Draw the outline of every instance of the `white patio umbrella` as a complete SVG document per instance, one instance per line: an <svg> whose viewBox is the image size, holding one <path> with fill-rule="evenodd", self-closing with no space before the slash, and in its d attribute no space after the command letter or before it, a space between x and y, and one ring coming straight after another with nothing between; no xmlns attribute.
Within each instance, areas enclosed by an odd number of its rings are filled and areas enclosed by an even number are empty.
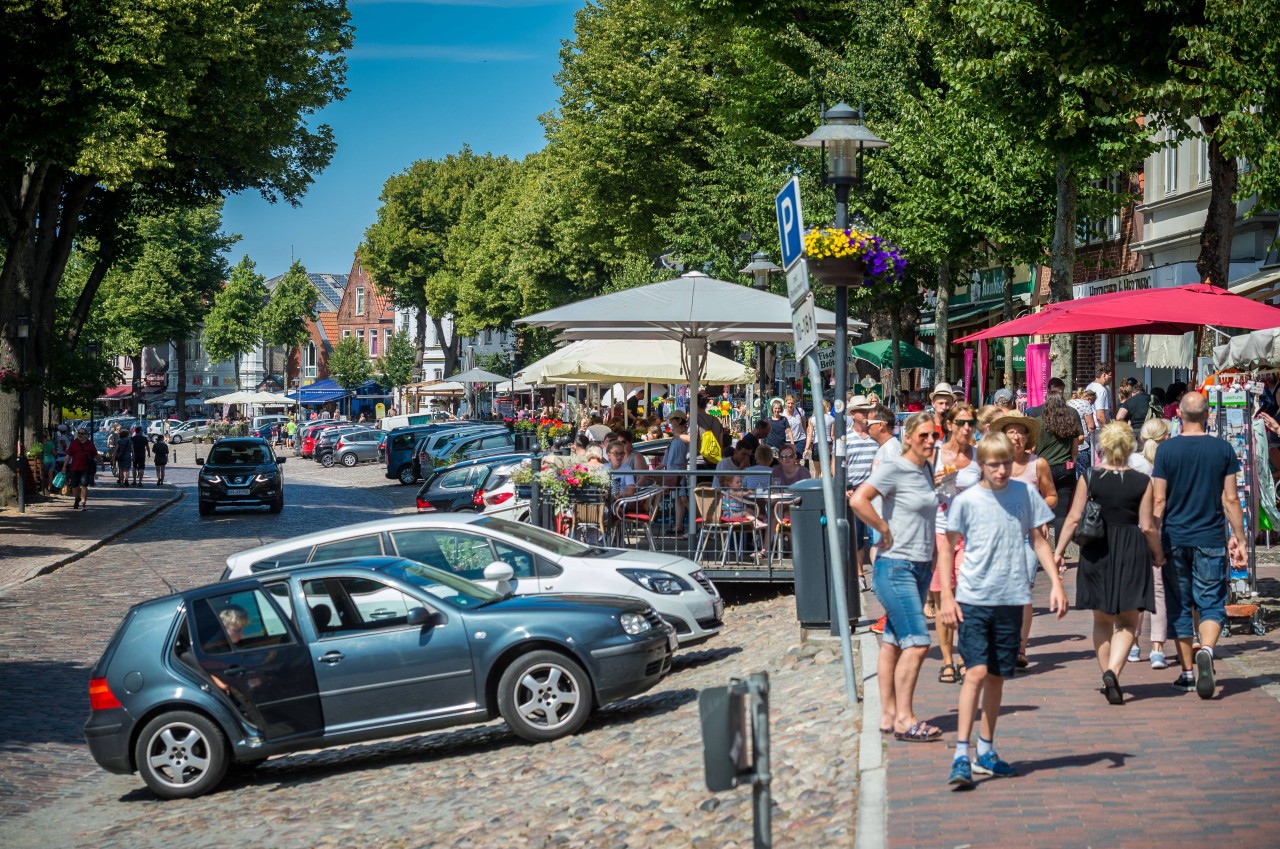
<svg viewBox="0 0 1280 849"><path fill-rule="evenodd" d="M596 297L518 319L517 324L560 331L564 340L597 339L627 340L664 339L680 341L692 404L696 405L699 386L703 378L710 341L792 341L791 309L787 298L741 285L711 278L699 272L689 272L675 279ZM835 313L818 308L815 313L819 337L834 338ZM688 469L695 472L699 446L696 409L690 417L690 445ZM863 322L849 321L850 329L865 327Z"/></svg>
<svg viewBox="0 0 1280 849"><path fill-rule="evenodd" d="M286 397L267 392L242 390L224 395L206 399L204 404L221 404L236 405L240 404L273 405L294 405L296 402Z"/></svg>
<svg viewBox="0 0 1280 849"><path fill-rule="evenodd" d="M670 339L635 339L627 341L592 339L574 342L531 364L516 375L519 380L540 380L545 383L605 383L622 382L685 383L689 378L685 365L683 347L679 341ZM753 370L726 357L708 352L702 381L711 384L751 384L756 379Z"/></svg>

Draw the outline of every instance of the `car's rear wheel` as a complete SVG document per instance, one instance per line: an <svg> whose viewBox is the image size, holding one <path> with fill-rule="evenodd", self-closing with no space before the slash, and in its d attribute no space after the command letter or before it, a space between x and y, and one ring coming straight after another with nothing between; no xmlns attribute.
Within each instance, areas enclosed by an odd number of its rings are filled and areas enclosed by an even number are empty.
<svg viewBox="0 0 1280 849"><path fill-rule="evenodd" d="M176 445L180 444L184 441L183 437L179 434L170 434L170 444Z"/></svg>
<svg viewBox="0 0 1280 849"><path fill-rule="evenodd" d="M397 478L402 485L413 485L416 481L416 477L413 471L411 464L404 464L399 470L397 474Z"/></svg>
<svg viewBox="0 0 1280 849"><path fill-rule="evenodd" d="M349 468L357 465L358 461L358 457L353 453L347 453L342 456L341 461L344 466Z"/></svg>
<svg viewBox="0 0 1280 849"><path fill-rule="evenodd" d="M198 506L199 514L202 516L208 516L214 514L215 507L212 503L204 501L199 501Z"/></svg>
<svg viewBox="0 0 1280 849"><path fill-rule="evenodd" d="M222 779L226 772L229 760L225 735L217 725L202 715L187 711L176 711L158 716L146 724L138 738L134 751L136 765L145 783L157 796L167 799L196 797L212 790Z"/></svg>
<svg viewBox="0 0 1280 849"><path fill-rule="evenodd" d="M498 709L513 732L521 738L534 742L548 741L575 733L586 721L592 709L593 696L589 679L580 665L559 652L545 650L528 653L517 658L503 673L498 688Z"/></svg>
<svg viewBox="0 0 1280 849"><path fill-rule="evenodd" d="M322 456L321 462L324 467L328 468L333 466L335 461L334 456L331 452L326 454Z"/></svg>

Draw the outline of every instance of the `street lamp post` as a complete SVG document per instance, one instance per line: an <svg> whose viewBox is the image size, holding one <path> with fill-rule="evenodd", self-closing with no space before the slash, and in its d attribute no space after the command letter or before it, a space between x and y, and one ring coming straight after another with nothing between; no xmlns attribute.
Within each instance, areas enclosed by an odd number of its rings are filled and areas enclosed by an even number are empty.
<svg viewBox="0 0 1280 849"><path fill-rule="evenodd" d="M741 269L740 273L753 275L753 288L762 291L767 290L769 274L784 270L770 260L767 253L761 251L753 254L749 263ZM767 394L766 390L763 363L763 354L764 346L763 342L756 342L756 360L760 389L760 412L758 417L764 417L764 400ZM744 428L744 433L749 431L749 428Z"/></svg>
<svg viewBox="0 0 1280 849"><path fill-rule="evenodd" d="M15 460L18 508L20 513L25 513L25 442L23 438L26 424L25 418L26 374L26 356L31 320L30 315L18 315L16 321L17 337L19 341L19 383L18 394L19 398L18 419L15 437Z"/></svg>
<svg viewBox="0 0 1280 849"><path fill-rule="evenodd" d="M824 149L825 183L834 187L836 203L835 227L843 231L849 228L848 206L851 187L861 179L861 151L865 148L883 148L889 145L863 125L860 113L842 101L823 112L824 123L808 136L795 142L797 146ZM838 444L845 434L845 417L844 408L847 390L848 350L848 293L845 287L838 285L835 289L835 387L833 409L835 413L834 438ZM841 493L845 489L846 471L843 463L837 463L835 471L836 492ZM821 410L815 410L814 415L821 415Z"/></svg>

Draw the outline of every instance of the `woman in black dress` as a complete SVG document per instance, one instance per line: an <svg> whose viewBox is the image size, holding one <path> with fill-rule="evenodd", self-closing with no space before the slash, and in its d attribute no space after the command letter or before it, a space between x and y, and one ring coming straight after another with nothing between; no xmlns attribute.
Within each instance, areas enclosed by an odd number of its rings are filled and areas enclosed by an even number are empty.
<svg viewBox="0 0 1280 849"><path fill-rule="evenodd" d="M1059 568L1063 567L1066 548L1074 535L1090 496L1100 504L1107 531L1103 538L1081 546L1077 576L1077 608L1094 610L1093 641L1102 672L1103 690L1109 703L1117 705L1124 703L1119 678L1135 640L1135 631L1142 611L1154 609L1153 567L1163 566L1163 554L1153 518L1151 478L1127 467L1127 460L1134 447L1132 428L1124 422L1112 422L1103 428L1099 439L1103 462L1091 475L1078 481L1070 511L1057 544L1056 555Z"/></svg>

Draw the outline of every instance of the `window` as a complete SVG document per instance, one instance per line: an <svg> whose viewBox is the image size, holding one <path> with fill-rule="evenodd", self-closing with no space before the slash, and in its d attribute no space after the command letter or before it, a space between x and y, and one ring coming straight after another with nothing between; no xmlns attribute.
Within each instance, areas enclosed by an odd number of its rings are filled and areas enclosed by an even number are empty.
<svg viewBox="0 0 1280 849"><path fill-rule="evenodd" d="M1131 363L1135 362L1135 337L1130 334L1117 334L1115 337L1115 361L1119 363Z"/></svg>
<svg viewBox="0 0 1280 849"><path fill-rule="evenodd" d="M219 385L219 378L216 374L210 377L210 385L215 387Z"/></svg>
<svg viewBox="0 0 1280 849"><path fill-rule="evenodd" d="M317 349L314 342L309 342L306 347L304 353L304 376L312 378L317 377Z"/></svg>
<svg viewBox="0 0 1280 849"><path fill-rule="evenodd" d="M391 533L398 555L471 580L482 580L484 568L493 562L493 554L487 539L476 535L446 530L416 530Z"/></svg>
<svg viewBox="0 0 1280 849"><path fill-rule="evenodd" d="M202 386L202 375L190 375L190 381L191 385L196 386Z"/></svg>
<svg viewBox="0 0 1280 849"><path fill-rule="evenodd" d="M340 540L316 546L310 560L311 562L341 558L371 556L379 556L383 554L381 538L378 534L364 536Z"/></svg>
<svg viewBox="0 0 1280 849"><path fill-rule="evenodd" d="M1198 178L1198 184L1203 185L1209 183L1211 179L1209 161L1209 140L1201 137L1198 141L1199 155Z"/></svg>
<svg viewBox="0 0 1280 849"><path fill-rule="evenodd" d="M365 291L363 287L357 287L355 295L355 315L364 315L365 311Z"/></svg>
<svg viewBox="0 0 1280 849"><path fill-rule="evenodd" d="M363 328L356 330L356 337L362 347L364 343L365 332Z"/></svg>
<svg viewBox="0 0 1280 849"><path fill-rule="evenodd" d="M483 450L488 449L495 449L509 447L513 444L513 437L509 434L498 434L500 435L486 437L480 442L478 448Z"/></svg>
<svg viewBox="0 0 1280 849"><path fill-rule="evenodd" d="M409 609L422 606L419 601L375 579L361 576L312 580L303 582L303 592L318 634L322 637L347 636L357 633L407 626L407 614Z"/></svg>
<svg viewBox="0 0 1280 849"><path fill-rule="evenodd" d="M215 655L285 644L293 642L288 627L262 591L254 589L202 599L192 606L200 646L206 654Z"/></svg>
<svg viewBox="0 0 1280 849"><path fill-rule="evenodd" d="M345 329L342 331L342 335L344 339L347 338L351 335L351 331L349 329Z"/></svg>
<svg viewBox="0 0 1280 849"><path fill-rule="evenodd" d="M386 328L384 332L385 338L385 347L389 347L394 333L392 328Z"/></svg>
<svg viewBox="0 0 1280 849"><path fill-rule="evenodd" d="M1167 139L1168 146L1163 149L1164 159L1164 195L1174 195L1178 189L1178 142L1176 136L1170 135Z"/></svg>
<svg viewBox="0 0 1280 849"><path fill-rule="evenodd" d="M513 568L515 579L523 578L531 580L536 578L534 556L524 551L495 540L493 544L497 554L497 558Z"/></svg>
<svg viewBox="0 0 1280 849"><path fill-rule="evenodd" d="M379 351L379 338L377 330L375 329L370 331L369 336L369 352L371 356L377 356Z"/></svg>
<svg viewBox="0 0 1280 849"><path fill-rule="evenodd" d="M434 371L434 379L438 381L443 378L443 370L437 367Z"/></svg>
<svg viewBox="0 0 1280 849"><path fill-rule="evenodd" d="M444 475L433 485L432 489L462 489L467 487L467 482L471 475L471 469L459 469L450 472Z"/></svg>

